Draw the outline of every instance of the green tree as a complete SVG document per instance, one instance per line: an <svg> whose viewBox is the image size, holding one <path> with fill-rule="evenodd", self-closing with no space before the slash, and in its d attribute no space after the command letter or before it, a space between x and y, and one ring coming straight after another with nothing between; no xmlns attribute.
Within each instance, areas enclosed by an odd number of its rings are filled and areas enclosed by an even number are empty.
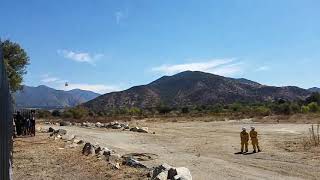
<svg viewBox="0 0 320 180"><path fill-rule="evenodd" d="M301 108L301 112L304 113L308 113L310 110L308 106L302 106Z"/></svg>
<svg viewBox="0 0 320 180"><path fill-rule="evenodd" d="M70 110L72 114L73 118L78 119L80 119L84 117L88 116L89 113L87 109L81 107L78 107L74 108Z"/></svg>
<svg viewBox="0 0 320 180"><path fill-rule="evenodd" d="M6 67L8 75L10 87L11 91L14 92L22 89L23 75L27 74L26 68L30 61L28 56L24 49L17 43L13 42L9 40L4 40L6 41L1 42L0 40L0 43L3 49L4 62L5 62Z"/></svg>
<svg viewBox="0 0 320 180"><path fill-rule="evenodd" d="M263 106L259 106L254 109L255 113L257 113L259 115L265 116L269 116L271 114L271 110L267 107Z"/></svg>
<svg viewBox="0 0 320 180"><path fill-rule="evenodd" d="M309 103L308 106L310 112L318 112L319 111L319 107L317 103L315 102L311 102L313 103Z"/></svg>

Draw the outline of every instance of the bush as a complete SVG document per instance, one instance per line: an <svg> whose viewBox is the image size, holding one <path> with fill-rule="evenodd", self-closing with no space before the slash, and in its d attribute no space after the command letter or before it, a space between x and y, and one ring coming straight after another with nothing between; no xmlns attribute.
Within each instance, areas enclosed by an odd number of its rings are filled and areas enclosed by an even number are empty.
<svg viewBox="0 0 320 180"><path fill-rule="evenodd" d="M301 108L301 112L303 113L307 113L311 111L310 110L308 106L304 106L304 104Z"/></svg>
<svg viewBox="0 0 320 180"><path fill-rule="evenodd" d="M312 93L311 96L310 96L306 99L306 103L309 104L313 102L318 103L316 104L320 104L320 93L314 92L316 93Z"/></svg>
<svg viewBox="0 0 320 180"><path fill-rule="evenodd" d="M263 106L260 106L255 108L255 113L259 115L265 116L269 116L271 114L271 110L267 107Z"/></svg>
<svg viewBox="0 0 320 180"><path fill-rule="evenodd" d="M183 107L181 110L182 113L185 114L189 113L189 108L187 107Z"/></svg>
<svg viewBox="0 0 320 180"><path fill-rule="evenodd" d="M319 111L319 107L317 103L315 102L310 103L308 105L309 111L314 113Z"/></svg>
<svg viewBox="0 0 320 180"><path fill-rule="evenodd" d="M52 111L51 115L55 117L59 117L61 114L59 110L55 110L53 111Z"/></svg>
<svg viewBox="0 0 320 180"><path fill-rule="evenodd" d="M80 119L84 117L87 117L89 114L88 110L84 108L80 107L75 107L77 108L70 109L66 111L63 113L63 117L67 118L71 118Z"/></svg>
<svg viewBox="0 0 320 180"><path fill-rule="evenodd" d="M157 108L158 112L161 114L165 114L170 113L172 109L169 107L165 106L161 106Z"/></svg>
<svg viewBox="0 0 320 180"><path fill-rule="evenodd" d="M72 118L73 116L72 112L68 111L66 111L63 113L63 117L66 118Z"/></svg>
<svg viewBox="0 0 320 180"><path fill-rule="evenodd" d="M46 110L42 110L38 111L38 118L47 118L51 116L51 115L50 111Z"/></svg>
<svg viewBox="0 0 320 180"><path fill-rule="evenodd" d="M286 102L286 103L275 104L272 106L272 110L277 114L284 114L288 115L292 113L292 110L290 104Z"/></svg>
<svg viewBox="0 0 320 180"><path fill-rule="evenodd" d="M142 110L136 107L133 107L128 110L128 111L130 115L141 115L142 114Z"/></svg>
<svg viewBox="0 0 320 180"><path fill-rule="evenodd" d="M244 106L239 103L235 103L231 105L230 106L229 108L233 111L236 112L238 112L242 111L243 107Z"/></svg>

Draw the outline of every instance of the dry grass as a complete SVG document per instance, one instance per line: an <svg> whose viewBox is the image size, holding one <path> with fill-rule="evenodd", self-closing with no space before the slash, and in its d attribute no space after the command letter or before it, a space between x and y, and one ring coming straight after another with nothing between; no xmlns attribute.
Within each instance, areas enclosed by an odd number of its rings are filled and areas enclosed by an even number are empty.
<svg viewBox="0 0 320 180"><path fill-rule="evenodd" d="M298 137L293 138L293 139L285 141L283 144L278 144L287 151L290 152L310 152L317 153L317 155L320 151L320 125L319 123L317 124L312 124L308 130L308 134L302 135Z"/></svg>
<svg viewBox="0 0 320 180"><path fill-rule="evenodd" d="M132 168L123 165L120 170L114 169L103 160L99 160L95 157L89 157L81 155L81 146L73 149L65 148L66 143L62 141L55 141L51 139L48 139L48 134L38 134L36 137L15 139L14 146L14 156L13 160L14 162L13 175L14 179L23 180L38 180L42 179L49 180L61 180L66 179L70 180L105 179L147 179L145 170Z"/></svg>
<svg viewBox="0 0 320 180"><path fill-rule="evenodd" d="M304 138L303 143L304 149L311 149L313 147L319 147L320 145L320 125L319 123L315 125L312 124L310 128L309 129L309 136L308 138Z"/></svg>

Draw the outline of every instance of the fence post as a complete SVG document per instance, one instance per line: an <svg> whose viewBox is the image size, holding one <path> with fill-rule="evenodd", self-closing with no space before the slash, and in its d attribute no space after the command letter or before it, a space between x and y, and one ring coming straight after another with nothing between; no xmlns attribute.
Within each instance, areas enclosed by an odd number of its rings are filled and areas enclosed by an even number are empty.
<svg viewBox="0 0 320 180"><path fill-rule="evenodd" d="M8 79L5 67L2 49L1 42L0 40L0 179L3 180L8 180L12 179L12 171L11 166L12 158L11 160L12 144L13 121L12 114L12 101L10 92L9 87Z"/></svg>

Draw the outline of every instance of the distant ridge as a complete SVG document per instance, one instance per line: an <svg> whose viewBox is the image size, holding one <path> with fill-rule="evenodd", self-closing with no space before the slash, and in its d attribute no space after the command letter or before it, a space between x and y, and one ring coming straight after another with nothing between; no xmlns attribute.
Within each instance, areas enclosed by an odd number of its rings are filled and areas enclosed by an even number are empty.
<svg viewBox="0 0 320 180"><path fill-rule="evenodd" d="M100 96L82 105L94 111L102 111L109 110L113 108L132 107L146 108L164 105L171 107L177 107L203 105L228 104L236 102L258 102L271 101L279 99L293 100L304 99L312 93L310 91L297 87L292 86L278 87L262 85L256 82L242 78L238 79L230 78L203 72L195 71L185 71L172 76L164 76L146 85L136 86L124 91L110 93Z"/></svg>
<svg viewBox="0 0 320 180"><path fill-rule="evenodd" d="M320 93L320 88L316 87L311 88L307 89L311 92L316 92Z"/></svg>
<svg viewBox="0 0 320 180"><path fill-rule="evenodd" d="M75 106L93 99L101 95L93 92L77 89L72 90L68 91L58 90L42 85L37 87L23 86L23 90L16 92L14 96L16 107L23 108L42 108L46 109L55 108L74 107Z"/></svg>

